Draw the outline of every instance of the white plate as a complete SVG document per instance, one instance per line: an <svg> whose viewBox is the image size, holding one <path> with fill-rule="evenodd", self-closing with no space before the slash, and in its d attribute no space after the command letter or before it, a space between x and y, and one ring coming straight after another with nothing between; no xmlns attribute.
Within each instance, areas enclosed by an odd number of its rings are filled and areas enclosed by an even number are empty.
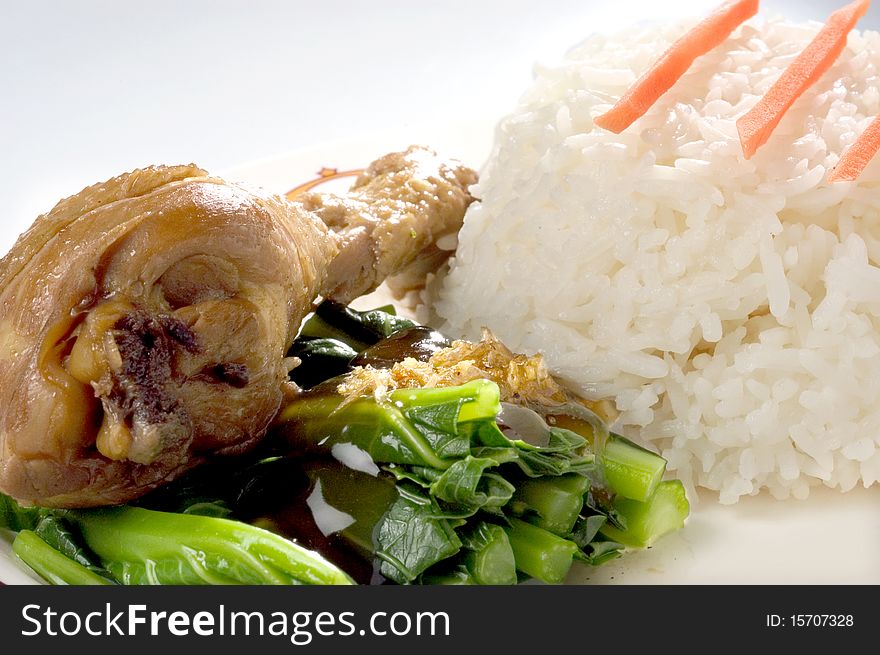
<svg viewBox="0 0 880 655"><path fill-rule="evenodd" d="M814 490L808 500L777 501L766 495L745 498L733 507L719 506L709 494L695 503L686 527L646 551L634 552L598 568L576 567L569 581L614 584L727 584L752 583L777 584L880 584L880 487L843 493L825 489ZM475 130L472 124L468 127L450 125L375 134L365 138L292 153L222 172L227 178L262 187L280 194L317 177L322 169L352 170L364 167L375 157L413 142L426 143L477 168L483 163L491 144L491 128ZM10 534L0 534L0 580L10 585L40 582L9 551ZM385 299L380 295L360 300L359 307L381 304ZM352 178L340 178L319 188L344 187Z"/></svg>
<svg viewBox="0 0 880 655"><path fill-rule="evenodd" d="M880 576L880 485L869 489L857 489L845 494L829 489L815 489L807 500L778 501L767 495L744 498L736 506L720 506L708 491L699 499L693 499L692 513L684 529L663 539L651 549L632 553L598 568L576 567L569 581L612 584L879 584ZM469 127L450 124L400 132L388 132L353 141L292 153L227 172L228 176L282 194L306 181L314 179L322 169L350 170L364 167L375 157L414 142L425 143L474 167L481 166L491 147L491 128L475 131ZM377 306L387 299L379 296L374 301L360 299L359 307ZM341 187L342 179L330 183Z"/></svg>

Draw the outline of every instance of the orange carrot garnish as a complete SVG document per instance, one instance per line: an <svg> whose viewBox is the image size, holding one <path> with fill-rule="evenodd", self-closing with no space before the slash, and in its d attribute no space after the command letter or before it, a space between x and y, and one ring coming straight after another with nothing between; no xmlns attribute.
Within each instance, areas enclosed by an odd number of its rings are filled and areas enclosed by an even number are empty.
<svg viewBox="0 0 880 655"><path fill-rule="evenodd" d="M641 116L686 72L696 58L708 52L725 41L738 26L758 12L759 0L732 0L720 6L710 15L673 43L649 69L631 86L611 109L595 119L595 124L614 133L620 133Z"/></svg>
<svg viewBox="0 0 880 655"><path fill-rule="evenodd" d="M867 10L871 0L857 0L831 14L824 26L753 108L736 121L744 155L748 159L765 143L787 110L802 93L812 85L827 71L843 50L849 33L859 19Z"/></svg>
<svg viewBox="0 0 880 655"><path fill-rule="evenodd" d="M839 181L853 181L857 179L870 160L874 157L880 147L880 116L877 116L868 126L847 151L843 153L838 163L829 174L827 180L829 184Z"/></svg>

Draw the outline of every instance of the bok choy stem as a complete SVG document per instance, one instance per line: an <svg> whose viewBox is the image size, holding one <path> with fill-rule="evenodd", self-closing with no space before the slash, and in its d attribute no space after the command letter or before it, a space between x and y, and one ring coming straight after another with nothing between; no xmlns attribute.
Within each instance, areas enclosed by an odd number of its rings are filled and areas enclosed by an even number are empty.
<svg viewBox="0 0 880 655"><path fill-rule="evenodd" d="M488 585L511 585L517 582L515 555L506 532L500 525L480 523L472 534L464 539L464 546L467 550L464 556L465 567L477 584Z"/></svg>
<svg viewBox="0 0 880 655"><path fill-rule="evenodd" d="M125 584L350 584L351 580L345 573L319 555L275 534L241 522L199 515L162 512L133 507L120 507L97 510L68 511L65 516L78 526L85 542L115 579Z"/></svg>
<svg viewBox="0 0 880 655"><path fill-rule="evenodd" d="M621 436L611 433L600 456L606 481L616 494L625 498L645 502L653 495L666 470L666 460L654 453Z"/></svg>
<svg viewBox="0 0 880 655"><path fill-rule="evenodd" d="M562 538L548 531L516 518L510 520L510 526L505 528L515 559L517 569L534 578L552 584L558 584L564 581L571 567L578 548L574 542Z"/></svg>
<svg viewBox="0 0 880 655"><path fill-rule="evenodd" d="M525 480L519 486L512 500L522 502L526 508L536 513L533 523L556 534L564 535L571 532L584 505L584 497L590 488L590 480L584 475L575 473L554 477L549 477Z"/></svg>
<svg viewBox="0 0 880 655"><path fill-rule="evenodd" d="M358 398L346 403L335 391L305 394L294 400L282 411L278 423L278 433L287 437L292 447L306 452L329 451L336 443L350 443L369 453L376 462L420 465L442 470L454 463L446 454L462 454L470 446L457 443L454 452L442 447L456 442L457 423L493 418L500 409L498 386L485 380L476 380L464 385L437 389L402 389L392 392L386 400L378 401L373 398ZM453 431L451 440L433 423L441 422ZM429 442L432 435L442 440L441 444ZM417 429L417 423L428 429Z"/></svg>
<svg viewBox="0 0 880 655"><path fill-rule="evenodd" d="M48 544L34 532L30 530L22 530L15 537L12 547L13 551L20 559L51 584L82 585L107 585L112 584L109 580L93 572L81 564L63 554Z"/></svg>
<svg viewBox="0 0 880 655"><path fill-rule="evenodd" d="M651 497L645 503L621 497L613 502L614 508L625 519L626 529L621 530L607 523L600 528L601 533L607 537L630 547L641 548L649 547L665 534L682 527L689 512L689 505L683 485L680 480L669 480L660 483Z"/></svg>

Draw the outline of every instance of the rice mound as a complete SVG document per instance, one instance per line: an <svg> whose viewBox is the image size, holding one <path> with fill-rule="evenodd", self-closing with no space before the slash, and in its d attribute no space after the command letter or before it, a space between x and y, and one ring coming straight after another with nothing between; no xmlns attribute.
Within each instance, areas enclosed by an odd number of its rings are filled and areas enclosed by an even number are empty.
<svg viewBox="0 0 880 655"><path fill-rule="evenodd" d="M481 201L469 209L449 273L428 289L427 299L448 333L474 338L487 326L515 351L542 352L555 373L588 399L612 399L621 413L617 429L660 450L674 473L688 484L716 490L723 504L766 489L777 498L806 497L819 483L845 491L880 479L880 160L870 164L856 183L825 184L826 173L880 109L880 33L853 31L837 64L794 104L764 147L748 162L743 157L734 121L753 105L821 27L818 23L797 24L773 20L749 22L703 58L643 117L618 136L594 127L591 117L602 113L689 25L634 29L612 37L594 36L571 51L559 66L536 68L536 79L513 113L499 122L493 151L474 193Z"/></svg>

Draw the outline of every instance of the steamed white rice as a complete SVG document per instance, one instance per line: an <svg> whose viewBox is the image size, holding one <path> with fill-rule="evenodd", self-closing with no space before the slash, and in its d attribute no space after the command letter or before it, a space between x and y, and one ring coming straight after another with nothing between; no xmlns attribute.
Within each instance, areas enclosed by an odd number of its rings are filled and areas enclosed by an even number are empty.
<svg viewBox="0 0 880 655"><path fill-rule="evenodd" d="M544 353L552 369L590 399L612 398L621 413L618 429L661 450L674 474L689 483L717 491L723 504L767 488L776 498L805 497L819 483L844 490L880 481L880 160L870 164L857 183L824 184L826 172L880 110L880 34L854 31L842 56L829 72L791 108L768 142L750 161L743 158L734 121L755 103L821 26L752 20L697 64L642 118L618 136L593 127L592 117L604 112L688 25L636 29L610 38L593 37L573 50L559 67L538 67L535 82L514 112L499 124L494 150L474 194L483 200L469 209L451 270L430 298L447 331L475 338L486 325L515 350Z"/></svg>

